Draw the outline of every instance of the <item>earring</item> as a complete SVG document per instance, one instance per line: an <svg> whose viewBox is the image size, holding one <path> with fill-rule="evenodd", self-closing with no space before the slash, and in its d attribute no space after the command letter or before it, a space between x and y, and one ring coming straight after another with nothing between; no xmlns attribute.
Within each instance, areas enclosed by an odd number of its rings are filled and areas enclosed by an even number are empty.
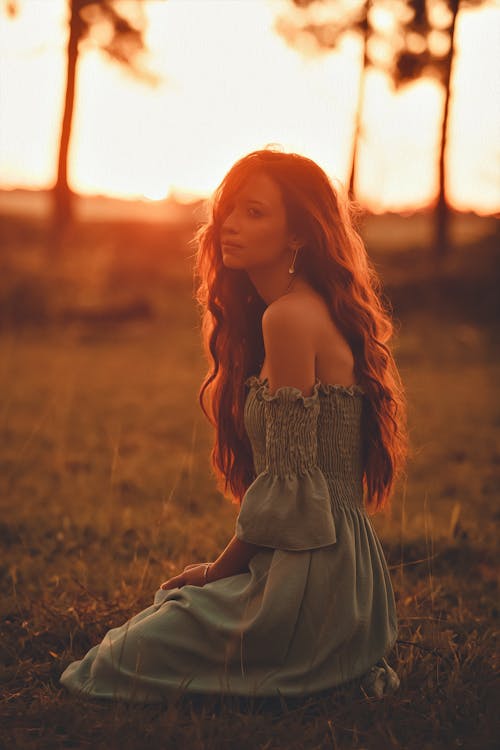
<svg viewBox="0 0 500 750"><path fill-rule="evenodd" d="M291 274L295 273L295 270L294 265L296 261L298 250L299 250L299 246L297 246L293 260L291 265L288 270L289 273Z"/></svg>

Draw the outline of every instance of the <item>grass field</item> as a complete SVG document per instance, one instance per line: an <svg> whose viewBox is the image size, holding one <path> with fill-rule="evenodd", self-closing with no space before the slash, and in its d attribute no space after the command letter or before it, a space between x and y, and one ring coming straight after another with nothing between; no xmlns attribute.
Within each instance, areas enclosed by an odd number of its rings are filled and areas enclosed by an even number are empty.
<svg viewBox="0 0 500 750"><path fill-rule="evenodd" d="M400 630L398 644L389 659L402 679L399 692L379 702L346 689L293 701L223 702L192 698L154 707L80 701L57 684L62 669L100 640L108 629L150 604L159 583L192 562L214 559L233 535L237 508L219 494L208 465L212 436L196 399L205 369L189 272L188 227L153 240L146 230L111 237L96 228L91 240L82 234L54 266L44 264L37 224L10 224L8 249L2 257L0 354L1 594L1 747L12 749L148 747L197 750L310 750L332 748L428 750L493 747L497 717L498 536L500 473L500 422L497 288L499 263L492 239L460 250L437 276L413 250L376 258L400 325L394 347L408 395L412 456L405 479L399 483L390 510L372 517L389 563L397 601Z"/></svg>

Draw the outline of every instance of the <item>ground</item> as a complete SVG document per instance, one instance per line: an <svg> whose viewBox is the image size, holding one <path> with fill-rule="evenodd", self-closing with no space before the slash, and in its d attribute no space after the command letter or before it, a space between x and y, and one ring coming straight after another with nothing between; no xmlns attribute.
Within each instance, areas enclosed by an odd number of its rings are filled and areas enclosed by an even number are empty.
<svg viewBox="0 0 500 750"><path fill-rule="evenodd" d="M465 244L438 269L419 246L373 252L396 318L395 355L407 390L412 451L406 474L397 485L390 509L372 518L387 557L397 600L400 634L390 661L401 677L401 691L379 702L342 689L330 695L294 701L260 701L255 705L189 700L153 708L80 702L57 684L63 667L101 639L107 630L149 604L159 583L192 562L214 559L233 535L237 507L219 493L209 467L212 433L198 405L198 390L205 371L191 277L192 249L185 249L191 228L161 230L88 228L69 240L65 256L52 259L43 254L40 224L17 219L9 223L0 284L0 432L1 650L2 654L0 718L5 746L11 749L147 747L256 750L346 748L443 750L493 747L496 706L493 690L498 664L494 656L498 629L497 500L500 488L498 310L498 258L492 237Z"/></svg>

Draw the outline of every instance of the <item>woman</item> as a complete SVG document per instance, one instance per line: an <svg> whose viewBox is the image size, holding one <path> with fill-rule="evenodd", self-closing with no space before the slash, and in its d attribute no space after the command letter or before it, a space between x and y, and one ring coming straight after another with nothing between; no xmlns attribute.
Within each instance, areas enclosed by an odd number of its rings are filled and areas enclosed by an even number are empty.
<svg viewBox="0 0 500 750"><path fill-rule="evenodd" d="M195 563L161 585L151 606L111 632L80 661L70 664L60 679L68 689L97 697L153 702L183 692L270 696L295 696L322 691L358 678L366 694L379 696L397 688L400 680L384 658L397 640L397 621L394 595L384 555L367 513L384 508L406 456L405 397L388 343L393 327L380 299L378 281L351 218L353 205L332 184L316 163L296 154L266 149L249 154L234 165L213 196L211 217L197 234L197 299L203 311L203 337L211 367L200 390L201 407L216 429L212 460L216 474L240 505L234 536L222 554L212 563Z"/></svg>

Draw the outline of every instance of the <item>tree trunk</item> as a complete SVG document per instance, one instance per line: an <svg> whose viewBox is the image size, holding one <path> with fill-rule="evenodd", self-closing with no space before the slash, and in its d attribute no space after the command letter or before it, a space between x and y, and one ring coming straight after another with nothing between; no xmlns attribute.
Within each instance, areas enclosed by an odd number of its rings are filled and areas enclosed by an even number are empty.
<svg viewBox="0 0 500 750"><path fill-rule="evenodd" d="M451 0L450 6L453 16L450 31L450 48L446 59L445 74L443 84L445 91L445 100L441 128L441 137L439 159L439 192L435 212L435 254L438 259L444 258L449 252L450 248L449 225L449 208L446 195L446 162L445 162L448 132L449 110L451 94L452 69L455 50L455 33L456 21L459 10L460 0Z"/></svg>
<svg viewBox="0 0 500 750"><path fill-rule="evenodd" d="M68 156L72 127L74 107L76 69L78 54L78 44L82 30L82 23L79 16L80 0L68 0L70 16L69 24L70 28L67 50L67 74L64 107L59 148L57 180L53 190L52 224L50 241L51 245L51 251L58 253L62 248L62 242L65 228L72 223L73 216L73 193L69 188L67 176Z"/></svg>
<svg viewBox="0 0 500 750"><path fill-rule="evenodd" d="M368 38L368 13L373 0L368 0L365 9L365 13L362 24L363 28L363 56L358 93L358 100L355 115L353 142L353 151L349 181L349 194L351 198L355 198L355 182L358 170L359 150L359 141L362 134L362 124L363 108L365 93L365 79L368 66L367 44Z"/></svg>

